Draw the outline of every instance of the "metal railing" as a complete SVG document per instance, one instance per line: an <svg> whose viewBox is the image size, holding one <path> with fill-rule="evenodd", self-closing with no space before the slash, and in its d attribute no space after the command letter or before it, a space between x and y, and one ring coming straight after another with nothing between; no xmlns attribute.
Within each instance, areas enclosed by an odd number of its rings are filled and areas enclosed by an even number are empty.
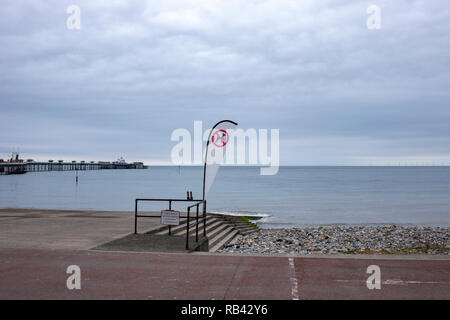
<svg viewBox="0 0 450 320"><path fill-rule="evenodd" d="M138 201L163 202L168 202L169 206L168 210L172 210L172 202L197 202L187 207L186 226L186 250L189 250L189 239L190 227L196 226L196 242L198 242L198 227L201 222L203 222L203 236L206 237L206 200L182 199L151 199L139 198L135 200L135 213L134 230L134 234L137 234L137 226L138 218L145 217L153 218L156 217L161 218L161 215L138 215ZM196 219L194 223L190 224L190 213L192 208L196 207ZM199 217L199 208L202 203L203 205L202 215L203 216ZM168 227L168 234L171 235L171 224Z"/></svg>
<svg viewBox="0 0 450 320"><path fill-rule="evenodd" d="M191 224L190 223L190 212L191 208L196 207L196 221L191 225L194 226L195 224L196 230L196 240L194 241L198 242L198 230L199 222L200 224L203 220L203 236L206 237L206 200L202 200L198 202L197 203L187 207L187 211L186 230L186 250L189 250L189 236ZM202 202L203 204L203 215L199 220L199 207Z"/></svg>

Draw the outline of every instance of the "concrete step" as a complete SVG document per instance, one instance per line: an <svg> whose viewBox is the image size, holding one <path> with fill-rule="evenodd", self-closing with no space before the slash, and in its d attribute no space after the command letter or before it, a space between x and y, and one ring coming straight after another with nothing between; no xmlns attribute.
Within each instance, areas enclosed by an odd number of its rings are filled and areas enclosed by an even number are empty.
<svg viewBox="0 0 450 320"><path fill-rule="evenodd" d="M220 229L223 224L223 222L219 220L215 221L212 223L209 222L209 220L207 220L206 232L207 236L212 233L216 231L214 230Z"/></svg>
<svg viewBox="0 0 450 320"><path fill-rule="evenodd" d="M220 242L232 232L236 231L236 232L238 231L233 228L234 227L228 226L222 230L214 237L209 239L209 247L211 248L213 247Z"/></svg>
<svg viewBox="0 0 450 320"><path fill-rule="evenodd" d="M229 236L231 234L237 234L237 230L231 225L227 222L221 219L216 219L210 218L207 222L207 237L209 240L209 247L216 245L225 239L230 239ZM173 235L181 236L185 236L186 229L184 224L184 227L180 229L175 233ZM190 236L195 235L195 227L190 228ZM203 228L199 228L199 234L203 232ZM165 234L168 232L166 231L163 233ZM210 221L214 221L211 224Z"/></svg>
<svg viewBox="0 0 450 320"><path fill-rule="evenodd" d="M240 217L236 216L220 216L216 215L215 217L217 217L226 220L228 223L233 224L238 227L251 226L256 227L258 230L257 226L244 220Z"/></svg>
<svg viewBox="0 0 450 320"><path fill-rule="evenodd" d="M145 232L143 233L156 234L167 234L169 226L167 225L160 225L156 227L151 229L152 230L148 230ZM182 218L181 220L180 218L180 226L182 225L185 224L186 219ZM174 226L172 226L172 231L174 228ZM179 227L179 226L175 226L178 227Z"/></svg>
<svg viewBox="0 0 450 320"><path fill-rule="evenodd" d="M234 245L239 239L240 237L241 239L242 235L238 234L226 245Z"/></svg>
<svg viewBox="0 0 450 320"><path fill-rule="evenodd" d="M183 233L185 234L186 228L186 219L182 219L184 220L180 221L180 225L176 226L172 226L171 231L173 235ZM166 227L164 229L157 232L158 235L168 234L168 226L164 226ZM207 225L216 221L217 221L217 219L211 218L207 219ZM203 224L201 222L199 226L199 227L203 228ZM192 224L195 220L190 219ZM193 228L195 232L195 225Z"/></svg>
<svg viewBox="0 0 450 320"><path fill-rule="evenodd" d="M220 221L214 218L209 218L207 217L206 223L206 227L208 231L208 228L213 227L217 225L216 223L219 222L220 224ZM203 230L203 222L200 222L198 226L200 233L200 230ZM186 232L186 224L184 224L184 228L181 228L182 231L181 234L185 234ZM195 225L191 227L190 228L190 233L195 232ZM193 223L195 223L195 219L191 219L190 221L191 225Z"/></svg>
<svg viewBox="0 0 450 320"><path fill-rule="evenodd" d="M251 227L247 227L243 228L235 228L241 233L251 233L259 231L255 228Z"/></svg>
<svg viewBox="0 0 450 320"><path fill-rule="evenodd" d="M254 227L250 224L238 217L228 217L217 215L208 215L207 218L206 232L209 243L209 252L215 252L230 243L235 242L240 236L255 232L259 229ZM186 236L186 219L182 219L179 226L173 226L171 229L173 236ZM162 226L153 230L152 233L160 235L168 235L168 226ZM195 226L190 228L189 236L195 236ZM199 236L203 234L203 224L199 223ZM191 218L191 223L195 223L195 218Z"/></svg>
<svg viewBox="0 0 450 320"><path fill-rule="evenodd" d="M247 235L251 234L255 232L258 232L256 231L246 231L244 232L239 232L239 234L244 236Z"/></svg>
<svg viewBox="0 0 450 320"><path fill-rule="evenodd" d="M210 246L209 252L215 252L221 248L226 245L231 241L232 241L234 237L238 234L238 232L237 230L233 230L230 232L218 242L212 246Z"/></svg>
<svg viewBox="0 0 450 320"><path fill-rule="evenodd" d="M207 234L215 229L221 225L223 223L220 221L214 221L211 219L212 222L209 221L211 220L207 220L206 231ZM177 231L174 235L185 235L186 233L186 226L183 226L185 227ZM203 235L203 223L200 223L199 226L199 234L202 233ZM195 234L195 230L196 230L195 226L194 226L190 228L190 235L191 235Z"/></svg>
<svg viewBox="0 0 450 320"><path fill-rule="evenodd" d="M251 227L252 225L246 222L231 222L229 223L239 227L249 227L249 226Z"/></svg>
<svg viewBox="0 0 450 320"><path fill-rule="evenodd" d="M220 226L208 233L207 231L207 236L210 240L211 241L219 234L224 230L227 228L229 228L229 225L225 223L221 223Z"/></svg>

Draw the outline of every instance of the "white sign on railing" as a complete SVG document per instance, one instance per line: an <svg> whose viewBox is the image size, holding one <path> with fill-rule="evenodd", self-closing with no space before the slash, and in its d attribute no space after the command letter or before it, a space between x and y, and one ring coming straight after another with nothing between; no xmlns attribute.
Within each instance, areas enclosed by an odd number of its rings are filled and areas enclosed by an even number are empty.
<svg viewBox="0 0 450 320"><path fill-rule="evenodd" d="M161 210L161 224L166 225L179 225L180 221L180 213L179 211L169 210Z"/></svg>

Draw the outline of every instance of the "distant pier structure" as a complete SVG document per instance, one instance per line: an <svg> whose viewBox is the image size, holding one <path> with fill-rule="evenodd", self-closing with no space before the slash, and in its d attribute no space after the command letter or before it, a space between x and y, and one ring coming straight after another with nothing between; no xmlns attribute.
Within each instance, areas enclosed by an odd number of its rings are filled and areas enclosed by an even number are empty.
<svg viewBox="0 0 450 320"><path fill-rule="evenodd" d="M12 157L6 162L0 159L0 175L11 174L22 174L28 172L60 171L75 171L113 169L145 169L149 167L140 162L126 163L123 159L119 159L119 161L111 162L104 162L100 161L96 162L92 161L88 162L84 161L77 161L65 162L62 160L57 161L51 160L44 162L37 162L31 159L25 160L19 160L18 155L16 157Z"/></svg>

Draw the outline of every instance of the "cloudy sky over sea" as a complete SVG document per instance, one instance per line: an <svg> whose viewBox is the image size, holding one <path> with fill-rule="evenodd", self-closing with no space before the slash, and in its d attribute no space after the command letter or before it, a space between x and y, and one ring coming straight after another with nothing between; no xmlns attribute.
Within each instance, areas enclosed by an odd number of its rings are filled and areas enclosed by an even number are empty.
<svg viewBox="0 0 450 320"><path fill-rule="evenodd" d="M121 156L128 160L151 163L170 163L170 149L175 145L170 139L172 131L178 128L193 130L193 120L203 120L205 128L222 119L236 120L241 128L280 129L280 162L285 165L382 164L450 163L450 8L448 0L395 0L351 1L317 0L221 1L211 0L155 1L13 0L0 3L0 158L6 158L10 152L19 150L24 158L47 159L114 160ZM369 29L366 23L370 4L381 7L381 29ZM80 8L81 29L69 29L67 8L73 4Z"/></svg>

